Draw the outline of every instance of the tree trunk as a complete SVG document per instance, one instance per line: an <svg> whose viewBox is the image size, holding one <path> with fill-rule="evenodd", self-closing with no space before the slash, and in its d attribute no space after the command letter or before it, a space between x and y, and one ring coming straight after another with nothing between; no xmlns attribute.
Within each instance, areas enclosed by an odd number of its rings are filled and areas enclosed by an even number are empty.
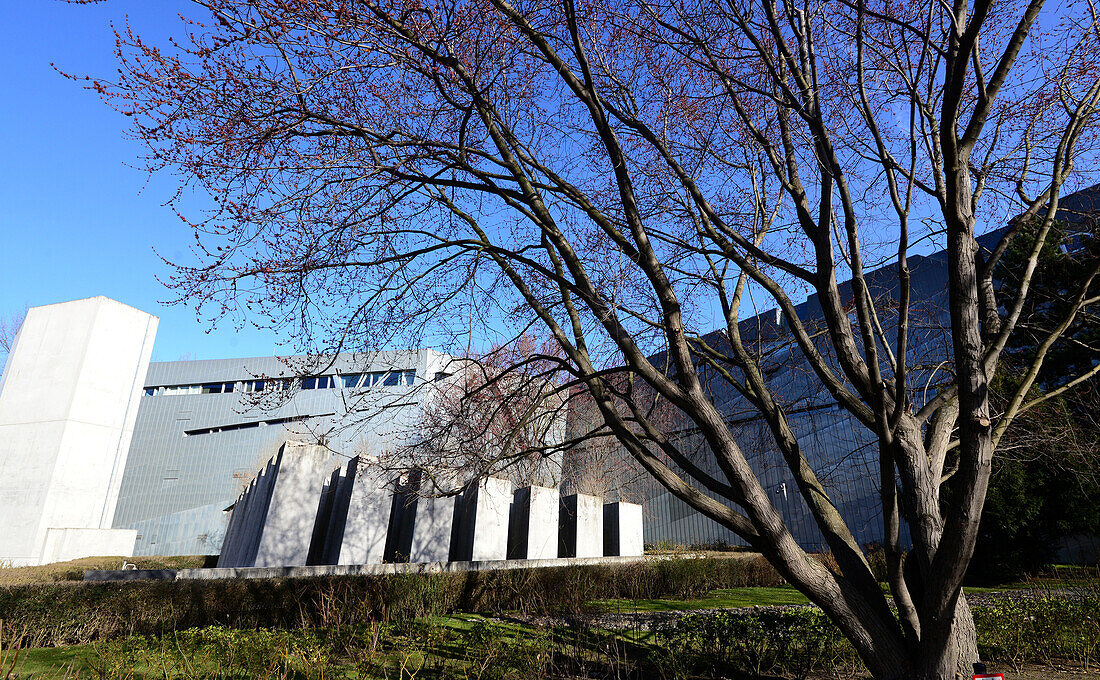
<svg viewBox="0 0 1100 680"><path fill-rule="evenodd" d="M961 594L955 610L954 619L950 626L939 626L944 631L936 635L934 626L925 629L926 633L920 644L919 649L907 668L900 668L893 672L874 676L883 680L961 680L972 678L973 664L979 660L974 622L969 606Z"/></svg>
<svg viewBox="0 0 1100 680"><path fill-rule="evenodd" d="M976 630L972 614L964 595L960 594L956 606L954 620L949 629L940 635L933 634L926 637L928 645L922 640L919 656L915 665L918 672L910 677L914 680L959 680L972 677L973 664L979 660L977 647Z"/></svg>

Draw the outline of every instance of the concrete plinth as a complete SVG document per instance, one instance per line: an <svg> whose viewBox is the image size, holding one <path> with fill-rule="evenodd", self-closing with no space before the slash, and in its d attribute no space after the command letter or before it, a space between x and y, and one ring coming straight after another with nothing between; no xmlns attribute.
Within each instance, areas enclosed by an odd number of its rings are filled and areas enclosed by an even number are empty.
<svg viewBox="0 0 1100 680"><path fill-rule="evenodd" d="M338 547L332 556L334 564L377 564L383 561L393 502L394 486L388 478L388 474L373 466L377 460L363 456L350 460L345 476L349 480L346 505L334 512L330 539ZM338 527L341 508L343 512L342 527Z"/></svg>
<svg viewBox="0 0 1100 680"><path fill-rule="evenodd" d="M518 489L514 492L509 530L508 559L555 559L558 555L559 512L560 494L558 489L536 486L531 486Z"/></svg>
<svg viewBox="0 0 1100 680"><path fill-rule="evenodd" d="M559 523L559 557L575 557L579 558L598 557L603 556L603 504L601 498L583 494L574 494L561 498Z"/></svg>
<svg viewBox="0 0 1100 680"><path fill-rule="evenodd" d="M281 449L273 488L254 562L255 567L280 566L299 566L307 564L323 490L335 464L329 451L320 446L287 442Z"/></svg>
<svg viewBox="0 0 1100 680"><path fill-rule="evenodd" d="M509 517L512 498L512 482L503 479L487 478L472 484L461 496L458 531L449 557L453 561L479 561L507 559Z"/></svg>
<svg viewBox="0 0 1100 680"><path fill-rule="evenodd" d="M614 502L604 504L604 544L603 548L605 556L641 556L644 550L643 535L642 505L622 502Z"/></svg>

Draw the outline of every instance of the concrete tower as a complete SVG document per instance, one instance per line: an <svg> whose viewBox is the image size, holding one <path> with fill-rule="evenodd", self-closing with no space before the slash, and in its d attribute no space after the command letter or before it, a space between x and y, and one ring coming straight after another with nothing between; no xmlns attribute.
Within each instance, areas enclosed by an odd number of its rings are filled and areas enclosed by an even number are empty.
<svg viewBox="0 0 1100 680"><path fill-rule="evenodd" d="M131 555L137 531L110 529L158 321L155 317L102 296L30 309L12 347L0 386L0 561L15 565L38 564L93 555Z"/></svg>

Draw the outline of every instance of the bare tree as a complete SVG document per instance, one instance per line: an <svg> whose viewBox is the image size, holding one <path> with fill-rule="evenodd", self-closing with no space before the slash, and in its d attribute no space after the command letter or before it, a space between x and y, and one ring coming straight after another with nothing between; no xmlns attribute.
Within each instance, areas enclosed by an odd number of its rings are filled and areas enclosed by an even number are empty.
<svg viewBox="0 0 1100 680"><path fill-rule="evenodd" d="M90 85L132 121L134 134L149 146L149 170L171 169L215 198L215 213L189 216L198 236L194 261L181 265L173 283L180 298L215 316L264 313L310 349L368 348L477 334L503 344L535 329L554 339L555 351L538 356L594 405L593 436L612 435L646 472L690 506L742 536L840 627L876 678L948 678L964 676L977 654L972 618L961 589L984 502L993 452L1013 420L1034 402L1026 398L1047 354L1082 310L1097 302L1096 267L1080 278L1062 320L1045 335L1002 410L991 408L988 388L1027 299L1038 256L1077 166L1094 162L1100 80L1096 14L1087 3L837 0L604 1L413 0L198 0L184 39L152 46L128 28L119 31L120 79ZM790 427L794 408L768 359L795 366L877 443L881 506L895 615L814 462ZM805 554L752 468L727 412L730 406L756 412L837 561L835 572ZM1038 224L1013 300L997 303L995 273L1000 258L1025 224ZM924 240L942 238L947 252L942 297L913 288L910 255ZM672 412L704 442L716 472L704 468L650 414ZM778 307L784 337L745 332L744 317ZM801 317L795 303L809 293L818 309L812 320ZM1022 215L984 249L975 238ZM1046 391L1048 396L1097 374L1095 367ZM900 526L905 520L914 542L903 565Z"/></svg>
<svg viewBox="0 0 1100 680"><path fill-rule="evenodd" d="M26 317L29 308L25 305L22 310L0 319L0 374L2 372L8 356L14 345L15 340L21 326Z"/></svg>
<svg viewBox="0 0 1100 680"><path fill-rule="evenodd" d="M563 452L571 446L566 435L570 389L561 386L560 357L551 362L540 358L554 355L556 346L524 334L514 343L453 359L442 373L420 388L421 413L399 439L403 444L388 452L381 459L382 464L397 471L438 469L462 481L491 476L501 476L523 485L558 486L561 482Z"/></svg>

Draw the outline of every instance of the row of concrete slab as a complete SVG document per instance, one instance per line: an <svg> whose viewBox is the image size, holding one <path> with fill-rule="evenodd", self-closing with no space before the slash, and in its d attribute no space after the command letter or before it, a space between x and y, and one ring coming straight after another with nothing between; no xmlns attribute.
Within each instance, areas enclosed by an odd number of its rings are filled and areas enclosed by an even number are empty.
<svg viewBox="0 0 1100 680"><path fill-rule="evenodd" d="M536 486L514 489L510 481L494 478L476 480L448 496L425 492L439 485L418 471L398 479L359 456L340 466L326 448L287 442L251 481L233 506L217 567L288 567L292 566L548 559L643 555L642 506L623 502L604 503L600 498L582 494L561 496L558 489Z"/></svg>

